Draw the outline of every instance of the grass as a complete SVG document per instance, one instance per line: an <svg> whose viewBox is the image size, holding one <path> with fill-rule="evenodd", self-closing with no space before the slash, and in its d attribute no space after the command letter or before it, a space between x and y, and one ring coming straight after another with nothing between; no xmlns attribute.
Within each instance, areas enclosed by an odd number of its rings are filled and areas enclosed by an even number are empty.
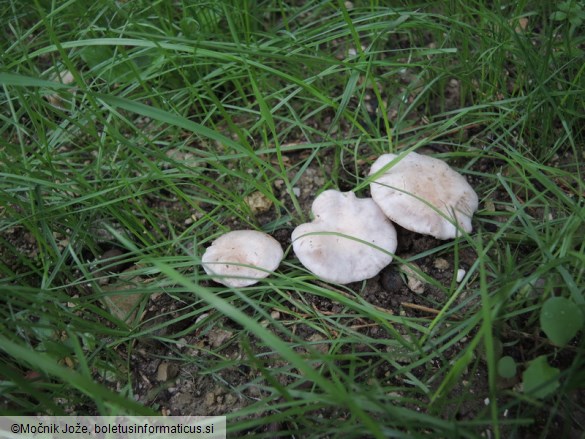
<svg viewBox="0 0 585 439"><path fill-rule="evenodd" d="M165 360L180 366L179 386L206 384L235 397L234 407L223 407L231 435L322 437L478 437L490 429L492 437L544 437L584 430L583 391L584 350L581 333L568 346L555 347L540 333L539 312L546 298L563 295L584 311L584 116L583 34L547 4L453 1L440 7L432 3L395 2L392 8L376 2L308 2L248 1L236 8L231 2L117 2L71 0L62 4L41 0L35 2L1 1L0 110L0 353L1 412L14 414L159 413L173 404L163 385L154 384L146 398L140 389L149 366ZM368 295L375 281L345 287L320 283L299 264L290 247L278 272L257 285L239 290L220 287L204 275L199 259L205 247L221 233L237 228L263 229L285 241L294 226L308 219L307 198L295 192L314 171L325 182L313 192L335 187L368 196L366 170L379 153L428 147L458 168L474 186L481 200L472 235L424 246L423 250L396 255L397 262L426 267L439 257L468 267L464 283L437 278L421 269L432 294L411 299L435 314L374 306ZM544 400L521 390L521 372L540 354L559 370L558 388ZM496 372L500 356L512 355L520 368L514 379L505 381ZM258 191L273 206L269 214L258 214L244 200ZM125 316L107 309L107 298L130 302ZM215 347L204 340L220 328L231 336ZM56 77L70 71L74 83L61 84Z"/></svg>

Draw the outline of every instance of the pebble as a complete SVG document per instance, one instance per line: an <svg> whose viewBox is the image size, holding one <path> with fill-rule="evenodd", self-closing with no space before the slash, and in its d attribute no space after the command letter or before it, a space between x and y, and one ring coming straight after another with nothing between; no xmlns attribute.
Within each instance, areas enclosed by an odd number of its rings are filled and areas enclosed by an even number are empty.
<svg viewBox="0 0 585 439"><path fill-rule="evenodd" d="M213 348L217 348L224 344L227 340L233 336L233 332L220 329L215 329L208 334L208 339L210 344Z"/></svg>
<svg viewBox="0 0 585 439"><path fill-rule="evenodd" d="M257 191L244 198L245 203L250 207L251 211L255 214L264 213L268 211L272 206L271 200L266 197L263 193Z"/></svg>
<svg viewBox="0 0 585 439"><path fill-rule="evenodd" d="M446 259L442 258L438 258L434 260L434 267L439 270L445 270L449 268L449 263Z"/></svg>
<svg viewBox="0 0 585 439"><path fill-rule="evenodd" d="M208 392L204 397L204 401L207 406L211 406L215 405L215 393L213 392Z"/></svg>
<svg viewBox="0 0 585 439"><path fill-rule="evenodd" d="M196 318L195 322L196 324L202 321L208 317L209 315L209 313L204 313L202 314Z"/></svg>
<svg viewBox="0 0 585 439"><path fill-rule="evenodd" d="M416 269L421 270L416 264L412 263L408 265L403 264L399 267L404 273L407 277L407 285L410 290L417 294L422 294L425 290L425 284L423 279L419 276L415 270Z"/></svg>
<svg viewBox="0 0 585 439"><path fill-rule="evenodd" d="M460 283L464 278L466 274L466 270L462 269L459 269L457 272L456 279L457 283Z"/></svg>
<svg viewBox="0 0 585 439"><path fill-rule="evenodd" d="M177 365L166 362L162 362L159 366L157 370L157 374L156 379L160 382L164 382L170 379L176 378L179 372Z"/></svg>

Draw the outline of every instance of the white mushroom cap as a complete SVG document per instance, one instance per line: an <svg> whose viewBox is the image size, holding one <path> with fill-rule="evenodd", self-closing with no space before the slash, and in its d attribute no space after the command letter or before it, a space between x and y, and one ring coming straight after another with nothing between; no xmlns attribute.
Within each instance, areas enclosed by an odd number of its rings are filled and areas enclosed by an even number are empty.
<svg viewBox="0 0 585 439"><path fill-rule="evenodd" d="M478 206L478 197L464 177L452 169L444 162L438 159L410 152L370 184L371 195L374 200L391 220L407 229L418 233L431 235L439 239L451 239L461 234L459 228L468 233L472 231L471 219ZM386 154L379 157L372 166L370 175L375 174L398 156L394 154Z"/></svg>
<svg viewBox="0 0 585 439"><path fill-rule="evenodd" d="M211 276L213 280L224 285L235 288L253 285L261 279L266 277L278 267L283 258L283 251L279 243L272 237L262 232L251 230L240 230L227 233L218 238L207 249L202 257L203 267L207 274Z"/></svg>
<svg viewBox="0 0 585 439"><path fill-rule="evenodd" d="M358 199L352 191L343 193L335 190L327 190L319 195L312 204L312 211L315 218L312 222L300 225L292 232L292 243L294 251L302 264L315 275L326 281L343 284L367 279L373 277L392 261L392 255L397 248L396 230L384 214L370 198Z"/></svg>

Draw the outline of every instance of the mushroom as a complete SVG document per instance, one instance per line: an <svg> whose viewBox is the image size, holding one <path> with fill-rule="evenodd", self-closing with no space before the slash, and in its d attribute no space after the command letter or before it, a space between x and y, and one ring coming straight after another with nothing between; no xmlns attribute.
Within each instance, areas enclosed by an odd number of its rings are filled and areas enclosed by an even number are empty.
<svg viewBox="0 0 585 439"><path fill-rule="evenodd" d="M226 286L235 288L253 285L261 279L266 277L278 267L284 256L281 246L274 238L262 232L251 230L237 230L225 234L218 238L206 250L202 257L202 265L207 274L211 276L213 280Z"/></svg>
<svg viewBox="0 0 585 439"><path fill-rule="evenodd" d="M411 152L402 157L383 173L375 178L370 186L372 198L390 219L406 229L423 234L431 235L439 239L455 238L463 230L468 233L472 231L471 219L478 206L478 197L464 177L452 169L444 162L438 159ZM376 174L399 156L395 154L386 154L379 157L372 166L370 175Z"/></svg>
<svg viewBox="0 0 585 439"><path fill-rule="evenodd" d="M359 199L351 192L340 192L336 190L326 190L313 201L312 208L314 218L312 222L299 225L292 233L292 245L295 253L303 265L322 280L342 284L363 280L373 277L392 261L393 254L397 246L396 229L371 198Z"/></svg>

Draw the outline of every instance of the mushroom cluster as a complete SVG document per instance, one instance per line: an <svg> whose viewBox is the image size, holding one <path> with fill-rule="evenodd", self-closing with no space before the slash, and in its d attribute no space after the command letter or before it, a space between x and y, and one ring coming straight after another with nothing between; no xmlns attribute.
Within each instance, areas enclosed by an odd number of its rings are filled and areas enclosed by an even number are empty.
<svg viewBox="0 0 585 439"><path fill-rule="evenodd" d="M410 152L402 155L384 154L375 161L369 174L372 179L370 186L371 198L357 198L353 192L325 190L312 203L313 221L297 226L292 233L292 247L300 262L311 272L325 281L343 284L368 279L376 275L392 261L397 245L396 231L391 220L408 230L442 239L450 239L472 231L471 219L478 206L478 196L465 178L439 159ZM276 240L265 233L249 230L241 230L228 233L215 240L202 257L203 268L215 281L231 287L251 286L275 270L283 258L282 248Z"/></svg>
<svg viewBox="0 0 585 439"><path fill-rule="evenodd" d="M343 284L367 279L376 275L391 262L397 245L396 232L390 220L411 231L432 236L438 239L450 239L472 231L471 219L478 206L478 197L464 177L438 159L412 152L403 155L387 154L380 156L373 164L369 175L373 178L370 186L371 198L358 199L352 192L345 193L329 190L322 193L315 200L312 207L314 218L313 222L300 225L292 233L293 248L301 263L310 271L324 280Z"/></svg>

